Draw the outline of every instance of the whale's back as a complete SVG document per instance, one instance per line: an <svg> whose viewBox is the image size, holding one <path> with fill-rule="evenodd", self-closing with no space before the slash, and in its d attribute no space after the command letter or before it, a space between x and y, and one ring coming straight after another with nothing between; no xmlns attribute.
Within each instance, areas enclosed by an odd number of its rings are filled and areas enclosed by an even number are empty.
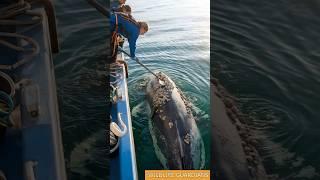
<svg viewBox="0 0 320 180"><path fill-rule="evenodd" d="M164 167L171 169L198 169L202 168L204 160L204 148L202 139L191 111L190 105L182 93L168 76L159 74L164 78L165 86L160 85L156 78L150 80L147 86L147 98L152 110L150 126L150 130L157 155Z"/></svg>

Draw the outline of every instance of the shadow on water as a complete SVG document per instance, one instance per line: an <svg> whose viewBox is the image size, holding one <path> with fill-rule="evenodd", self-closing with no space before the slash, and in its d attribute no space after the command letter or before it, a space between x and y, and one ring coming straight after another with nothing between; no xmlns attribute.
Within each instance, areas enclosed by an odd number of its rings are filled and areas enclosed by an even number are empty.
<svg viewBox="0 0 320 180"><path fill-rule="evenodd" d="M319 141L320 115L318 110L320 99L317 91L320 87L319 79L320 75L319 50L318 46L320 42L319 36L320 24L320 5L318 1L253 1L249 0L241 1L224 1L216 0L213 5L211 12L213 16L212 32L211 36L214 45L212 49L212 72L232 94L236 96L243 112L253 117L252 125L263 145L259 148L263 156L266 170L271 174L278 174L281 179L319 179L320 168L319 164L320 158L318 154L320 147L317 142Z"/></svg>
<svg viewBox="0 0 320 180"><path fill-rule="evenodd" d="M68 178L72 180L105 179L108 175L108 151L106 148L106 112L107 108L106 99L107 91L106 72L106 59L107 55L106 48L108 21L87 4L85 1L61 0L55 2L57 17L59 37L61 48L60 53L54 57L55 70L58 93L63 141Z"/></svg>

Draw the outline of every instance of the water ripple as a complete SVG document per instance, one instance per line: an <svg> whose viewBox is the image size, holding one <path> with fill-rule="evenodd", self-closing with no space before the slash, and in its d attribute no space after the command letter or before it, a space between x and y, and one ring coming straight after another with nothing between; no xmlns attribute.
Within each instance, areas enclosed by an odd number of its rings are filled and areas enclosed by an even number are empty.
<svg viewBox="0 0 320 180"><path fill-rule="evenodd" d="M277 174L283 179L315 179L319 178L319 157L316 152L319 152L320 146L313 144L320 140L319 136L316 132L320 127L319 119L320 115L318 109L320 100L317 91L320 87L319 80L319 51L318 46L320 42L319 37L315 32L320 30L318 14L319 15L320 4L315 1L302 2L298 1L293 2L281 1L256 1L246 0L239 2L217 0L214 4L212 13L214 17L211 36L214 45L213 50L213 59L212 68L214 72L230 91L239 98L240 108L252 117L252 128L256 129L257 137L264 143L260 148L263 154L265 166L268 172Z"/></svg>

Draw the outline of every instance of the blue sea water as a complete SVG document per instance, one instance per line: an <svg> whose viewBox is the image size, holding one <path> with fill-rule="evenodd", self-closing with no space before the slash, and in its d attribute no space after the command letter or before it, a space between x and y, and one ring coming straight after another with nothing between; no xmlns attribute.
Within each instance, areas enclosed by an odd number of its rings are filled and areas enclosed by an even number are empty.
<svg viewBox="0 0 320 180"><path fill-rule="evenodd" d="M204 141L206 153L205 169L209 169L210 159L210 119L209 114L210 106L210 89L209 85L210 71L210 0L204 0L197 1L189 0L178 0L174 1L168 0L163 0L159 1L155 0L146 1L140 0L128 0L127 2L133 10L133 15L137 20L146 21L149 25L149 32L147 33L138 40L137 51L137 55L144 64L154 71L160 71L165 73L171 78L187 97L187 98L194 106L198 127ZM163 168L156 156L149 129L148 123L150 120L146 110L144 82L150 74L142 67L133 61L129 61L129 80L128 78L130 105L131 106L138 167L139 174L143 174L145 169L161 169Z"/></svg>
<svg viewBox="0 0 320 180"><path fill-rule="evenodd" d="M60 44L60 53L54 56L54 60L56 80L59 102L61 125L65 159L66 163L68 179L81 180L93 180L106 179L109 171L108 154L106 147L106 134L107 108L106 99L107 95L106 64L107 51L106 50L108 22L106 18L101 15L84 1L64 0L54 1L56 12L58 33Z"/></svg>
<svg viewBox="0 0 320 180"><path fill-rule="evenodd" d="M268 173L278 175L280 179L320 179L319 153L320 149L319 143L320 137L319 131L320 127L319 95L320 83L320 51L319 47L320 41L319 35L320 29L320 2L315 0L305 1L298 1L278 0L264 1L244 0L240 1L224 0L217 0L213 2L211 14L213 18L211 39L213 44L211 69L214 76L220 79L221 83L237 98L241 111L253 117L252 128L256 131L256 136L262 143L259 149L264 161L265 167Z"/></svg>
<svg viewBox="0 0 320 180"><path fill-rule="evenodd" d="M320 4L316 1L289 1L285 0L269 1L258 1L248 0L240 1L218 0L213 3L211 12L213 16L211 38L212 43L211 66L212 74L220 79L223 85L237 98L241 110L253 117L253 127L259 139L263 142L259 149L263 157L267 173L278 174L281 179L319 179L319 134L319 96L317 92L319 88L320 70L319 58ZM105 49L107 21L84 2L72 0L55 0L57 13L59 34L62 49L60 54L55 56L56 77L60 102L63 136L69 179L104 179L108 164L105 157L104 142L105 79L104 59L106 55ZM209 100L209 7L210 2L206 0L200 1L183 0L171 1L156 1L128 0L127 3L132 6L134 18L147 21L150 25L150 31L138 41L137 56L153 70L163 71L169 75L190 99L198 113L198 125L205 141L209 141ZM155 155L148 127L148 119L143 110L144 91L141 85L145 77L149 75L146 71L134 62L129 62L129 90L139 171L141 175L144 169L162 167Z"/></svg>
<svg viewBox="0 0 320 180"><path fill-rule="evenodd" d="M57 12L59 39L61 43L61 52L54 57L58 94L60 101L61 122L67 169L69 179L105 179L108 172L108 159L105 147L106 110L107 106L105 102L106 94L106 81L105 58L107 54L105 49L107 39L108 21L84 1L66 0L56 0L55 5ZM150 31L138 39L136 54L144 64L154 71L161 71L170 76L194 106L197 122L205 144L206 154L205 168L209 169L210 155L209 81L210 63L209 47L210 39L210 21L209 0L194 1L190 0L181 0L173 1L165 0L159 1L127 0L133 11L133 16L138 20L148 21ZM130 107L132 114L138 169L141 179L145 169L158 169L162 167L156 156L148 126L149 119L145 111L143 82L150 74L133 61L129 61L129 76L128 80ZM128 50L127 44L124 49Z"/></svg>

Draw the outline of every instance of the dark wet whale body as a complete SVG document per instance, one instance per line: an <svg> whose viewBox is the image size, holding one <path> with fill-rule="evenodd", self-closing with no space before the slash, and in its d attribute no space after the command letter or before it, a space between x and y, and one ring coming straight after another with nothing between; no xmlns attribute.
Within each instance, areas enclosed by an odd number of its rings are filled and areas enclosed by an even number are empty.
<svg viewBox="0 0 320 180"><path fill-rule="evenodd" d="M258 143L248 125L248 120L237 108L233 99L221 85L217 79L212 78L211 83L211 92L212 116L212 133L211 137L212 161L211 160L213 174L214 178L220 180L256 180L277 179L271 175L268 176L265 170L260 156L257 150Z"/></svg>
<svg viewBox="0 0 320 180"><path fill-rule="evenodd" d="M165 84L164 86L160 85L158 80L155 76L148 82L146 88L147 92L146 95L151 108L151 113L150 130L156 151L157 156L166 169L201 169L204 164L204 149L203 142L190 108L190 103L187 102L181 91L177 88L172 80L167 76L161 73L157 74L162 77Z"/></svg>

